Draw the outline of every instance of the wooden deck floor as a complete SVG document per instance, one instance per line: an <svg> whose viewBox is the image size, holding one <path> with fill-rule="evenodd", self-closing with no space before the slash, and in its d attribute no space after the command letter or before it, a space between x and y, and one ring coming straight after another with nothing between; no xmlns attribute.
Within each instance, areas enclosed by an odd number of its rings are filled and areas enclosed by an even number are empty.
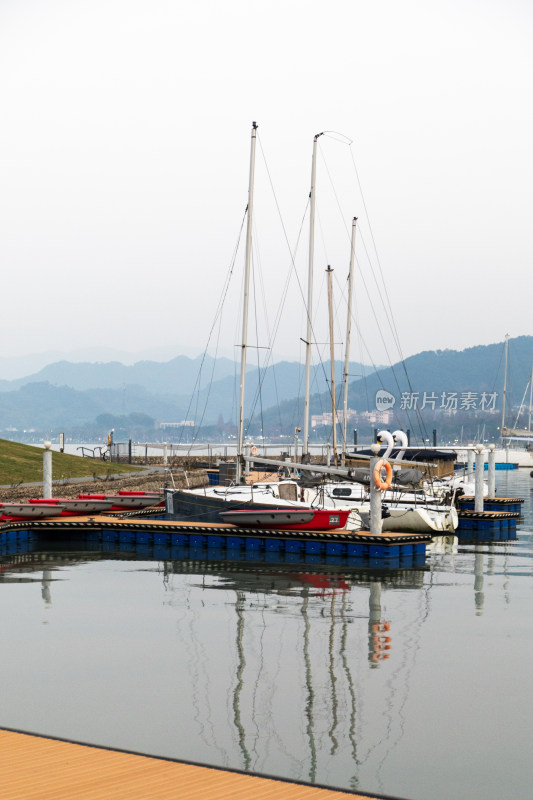
<svg viewBox="0 0 533 800"><path fill-rule="evenodd" d="M233 800L331 800L343 798L374 797L255 776L85 745L0 729L0 797L4 800L100 800L113 799L120 800L222 800L226 798Z"/></svg>

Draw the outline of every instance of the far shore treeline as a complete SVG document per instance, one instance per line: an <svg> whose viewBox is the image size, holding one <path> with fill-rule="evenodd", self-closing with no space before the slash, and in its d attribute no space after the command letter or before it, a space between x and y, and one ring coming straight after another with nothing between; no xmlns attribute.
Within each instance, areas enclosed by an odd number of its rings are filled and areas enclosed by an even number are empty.
<svg viewBox="0 0 533 800"><path fill-rule="evenodd" d="M98 442L113 428L116 441L232 441L236 434L239 365L228 359L178 357L167 362L143 361L127 366L118 362L100 363L55 362L32 375L12 381L0 380L0 437L16 441L38 442L64 433L68 441ZM360 442L372 438L375 428L409 429L416 440L431 438L436 427L440 442L478 439L497 440L501 423L504 376L504 343L499 343L462 350L424 351L390 367L350 363L348 441L353 441L353 429L357 429ZM294 362L280 362L261 371L250 365L246 376L246 434L255 437L293 437L296 427L303 427L304 365ZM533 336L524 336L509 340L506 426L523 428L528 426L529 383L533 364ZM311 429L311 440L318 442L331 438L331 398L329 362L313 365L311 415L321 417ZM344 364L335 362L337 409L342 409ZM522 400L526 407L520 418L516 418ZM390 413L384 417L377 412L388 408Z"/></svg>

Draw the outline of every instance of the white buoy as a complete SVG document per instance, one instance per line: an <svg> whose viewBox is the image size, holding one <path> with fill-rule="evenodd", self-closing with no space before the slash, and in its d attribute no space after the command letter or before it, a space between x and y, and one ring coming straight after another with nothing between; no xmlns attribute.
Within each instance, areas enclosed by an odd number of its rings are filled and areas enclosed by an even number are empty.
<svg viewBox="0 0 533 800"><path fill-rule="evenodd" d="M380 449L380 445L374 442L371 446L371 450L374 455L370 460L370 533L373 535L378 535L382 533L382 499L381 490L375 485L374 478L374 469L379 460L378 456Z"/></svg>
<svg viewBox="0 0 533 800"><path fill-rule="evenodd" d="M495 498L495 481L496 463L495 444L489 445L488 466L488 498Z"/></svg>
<svg viewBox="0 0 533 800"><path fill-rule="evenodd" d="M484 508L484 499L483 495L484 485L484 466L485 462L484 453L484 449L482 444L476 445L475 470L475 512L483 512Z"/></svg>
<svg viewBox="0 0 533 800"><path fill-rule="evenodd" d="M48 499L52 498L52 460L51 441L44 441L43 466L43 499Z"/></svg>

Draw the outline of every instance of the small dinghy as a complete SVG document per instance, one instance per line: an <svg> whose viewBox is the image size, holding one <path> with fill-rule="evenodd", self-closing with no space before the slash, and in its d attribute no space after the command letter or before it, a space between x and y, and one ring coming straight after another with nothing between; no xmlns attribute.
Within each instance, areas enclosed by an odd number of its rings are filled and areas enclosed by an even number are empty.
<svg viewBox="0 0 533 800"><path fill-rule="evenodd" d="M350 513L349 509L321 509L304 508L300 509L237 509L220 512L219 516L224 521L243 528L275 529L286 530L315 530L319 531L344 528Z"/></svg>
<svg viewBox="0 0 533 800"><path fill-rule="evenodd" d="M1 515L0 519L5 520L25 520L38 519L47 517L60 516L61 510L55 505L45 504L23 503L18 504L14 503L1 503L0 508Z"/></svg>
<svg viewBox="0 0 533 800"><path fill-rule="evenodd" d="M119 490L118 493L119 496L128 497L139 497L150 498L153 506L159 506L165 504L165 500L162 492L139 491Z"/></svg>
<svg viewBox="0 0 533 800"><path fill-rule="evenodd" d="M56 513L66 516L98 514L103 513L111 509L112 504L112 500L85 500L78 498L53 498L45 499L39 498L29 499L29 503L37 505L52 505L59 509Z"/></svg>
<svg viewBox="0 0 533 800"><path fill-rule="evenodd" d="M84 500L100 500L111 501L110 511L120 511L141 509L155 505L155 500L154 496L144 494L140 495L127 495L117 494L113 495L97 494L80 494L77 499Z"/></svg>

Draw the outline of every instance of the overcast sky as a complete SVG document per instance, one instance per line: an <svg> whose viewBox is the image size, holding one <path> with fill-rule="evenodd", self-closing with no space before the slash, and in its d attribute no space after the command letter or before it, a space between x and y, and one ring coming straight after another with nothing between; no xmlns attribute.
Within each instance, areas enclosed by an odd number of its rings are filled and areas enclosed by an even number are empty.
<svg viewBox="0 0 533 800"><path fill-rule="evenodd" d="M398 360L384 294L379 295L374 278L382 270L402 353L493 343L505 337L532 333L533 262L533 14L530 0L389 0L269 1L61 0L2 0L0 7L0 253L2 268L0 331L3 357L100 345L139 353L163 347L191 355L204 350L231 264L247 200L251 122L259 122L255 200L254 288L250 327L252 342L262 348L273 342L274 359L302 357L309 227L308 201L313 134L333 131L319 140L315 272L315 336L323 353L327 338L325 266L334 267L337 357L342 357L346 308L344 300L352 216L360 217L352 357L382 363ZM214 329L209 350L238 355L244 232L220 323Z"/></svg>

